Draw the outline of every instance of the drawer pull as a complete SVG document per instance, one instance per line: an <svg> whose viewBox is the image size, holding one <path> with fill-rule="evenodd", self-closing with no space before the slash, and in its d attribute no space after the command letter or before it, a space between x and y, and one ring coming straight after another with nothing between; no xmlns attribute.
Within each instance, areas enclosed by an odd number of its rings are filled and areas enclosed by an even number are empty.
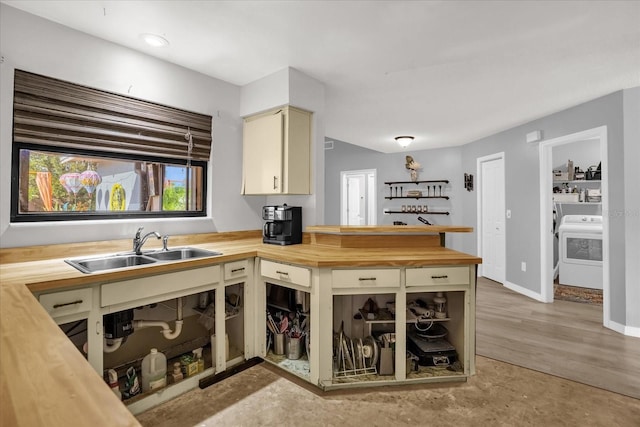
<svg viewBox="0 0 640 427"><path fill-rule="evenodd" d="M63 307L73 305L80 304L84 303L82 299L71 302L58 304L53 305L54 310L55 309Z"/></svg>
<svg viewBox="0 0 640 427"><path fill-rule="evenodd" d="M289 276L289 273L287 272L280 271L276 271L276 273L281 275L288 276Z"/></svg>
<svg viewBox="0 0 640 427"><path fill-rule="evenodd" d="M444 279L448 278L448 275L442 275L438 276L432 275L431 278L434 279Z"/></svg>
<svg viewBox="0 0 640 427"><path fill-rule="evenodd" d="M231 273L236 273L242 271L246 270L245 269L244 267L241 268L233 269L232 268Z"/></svg>
<svg viewBox="0 0 640 427"><path fill-rule="evenodd" d="M375 281L376 279L376 277L368 277L362 278L363 277L359 278L359 281Z"/></svg>

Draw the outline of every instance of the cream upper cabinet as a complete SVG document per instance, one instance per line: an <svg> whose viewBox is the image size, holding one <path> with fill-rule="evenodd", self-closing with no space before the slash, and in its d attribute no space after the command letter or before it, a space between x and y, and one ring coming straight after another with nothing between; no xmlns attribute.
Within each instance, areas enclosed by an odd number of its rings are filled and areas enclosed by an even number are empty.
<svg viewBox="0 0 640 427"><path fill-rule="evenodd" d="M311 112L289 106L285 106L265 113L245 118L243 130L243 177L242 194L310 194L310 178Z"/></svg>

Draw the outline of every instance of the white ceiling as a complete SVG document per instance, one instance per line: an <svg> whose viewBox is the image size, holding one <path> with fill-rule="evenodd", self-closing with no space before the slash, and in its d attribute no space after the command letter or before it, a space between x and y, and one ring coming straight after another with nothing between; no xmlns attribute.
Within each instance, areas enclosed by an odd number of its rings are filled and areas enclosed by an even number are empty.
<svg viewBox="0 0 640 427"><path fill-rule="evenodd" d="M396 135L415 135L416 139L408 150L425 149L463 144L621 89L640 85L640 1L292 1L21 1L1 0L7 4L95 36L135 49L237 85L243 85L290 66L326 84L326 136L384 152L404 151L392 140ZM156 33L170 40L169 47L156 49L144 45L139 37L140 33Z"/></svg>

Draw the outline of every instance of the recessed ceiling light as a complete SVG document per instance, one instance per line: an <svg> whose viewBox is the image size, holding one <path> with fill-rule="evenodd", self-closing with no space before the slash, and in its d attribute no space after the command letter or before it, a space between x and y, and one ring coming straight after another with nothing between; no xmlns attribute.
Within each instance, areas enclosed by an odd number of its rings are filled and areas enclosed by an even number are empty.
<svg viewBox="0 0 640 427"><path fill-rule="evenodd" d="M167 39L158 35L147 33L143 33L145 34L140 34L140 38L144 41L149 45L155 47L164 47L169 45L169 43Z"/></svg>

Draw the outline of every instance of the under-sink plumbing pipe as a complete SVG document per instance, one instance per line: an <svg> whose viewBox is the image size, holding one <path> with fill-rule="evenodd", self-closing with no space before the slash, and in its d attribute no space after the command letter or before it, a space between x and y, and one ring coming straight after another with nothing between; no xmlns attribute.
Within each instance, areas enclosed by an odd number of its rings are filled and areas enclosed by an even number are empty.
<svg viewBox="0 0 640 427"><path fill-rule="evenodd" d="M182 297L177 298L177 317L175 323L175 328L173 332L168 323L164 321L146 320L133 320L134 329L148 327L160 327L164 330L161 331L165 339L171 340L177 338L181 334L183 323L183 319Z"/></svg>

